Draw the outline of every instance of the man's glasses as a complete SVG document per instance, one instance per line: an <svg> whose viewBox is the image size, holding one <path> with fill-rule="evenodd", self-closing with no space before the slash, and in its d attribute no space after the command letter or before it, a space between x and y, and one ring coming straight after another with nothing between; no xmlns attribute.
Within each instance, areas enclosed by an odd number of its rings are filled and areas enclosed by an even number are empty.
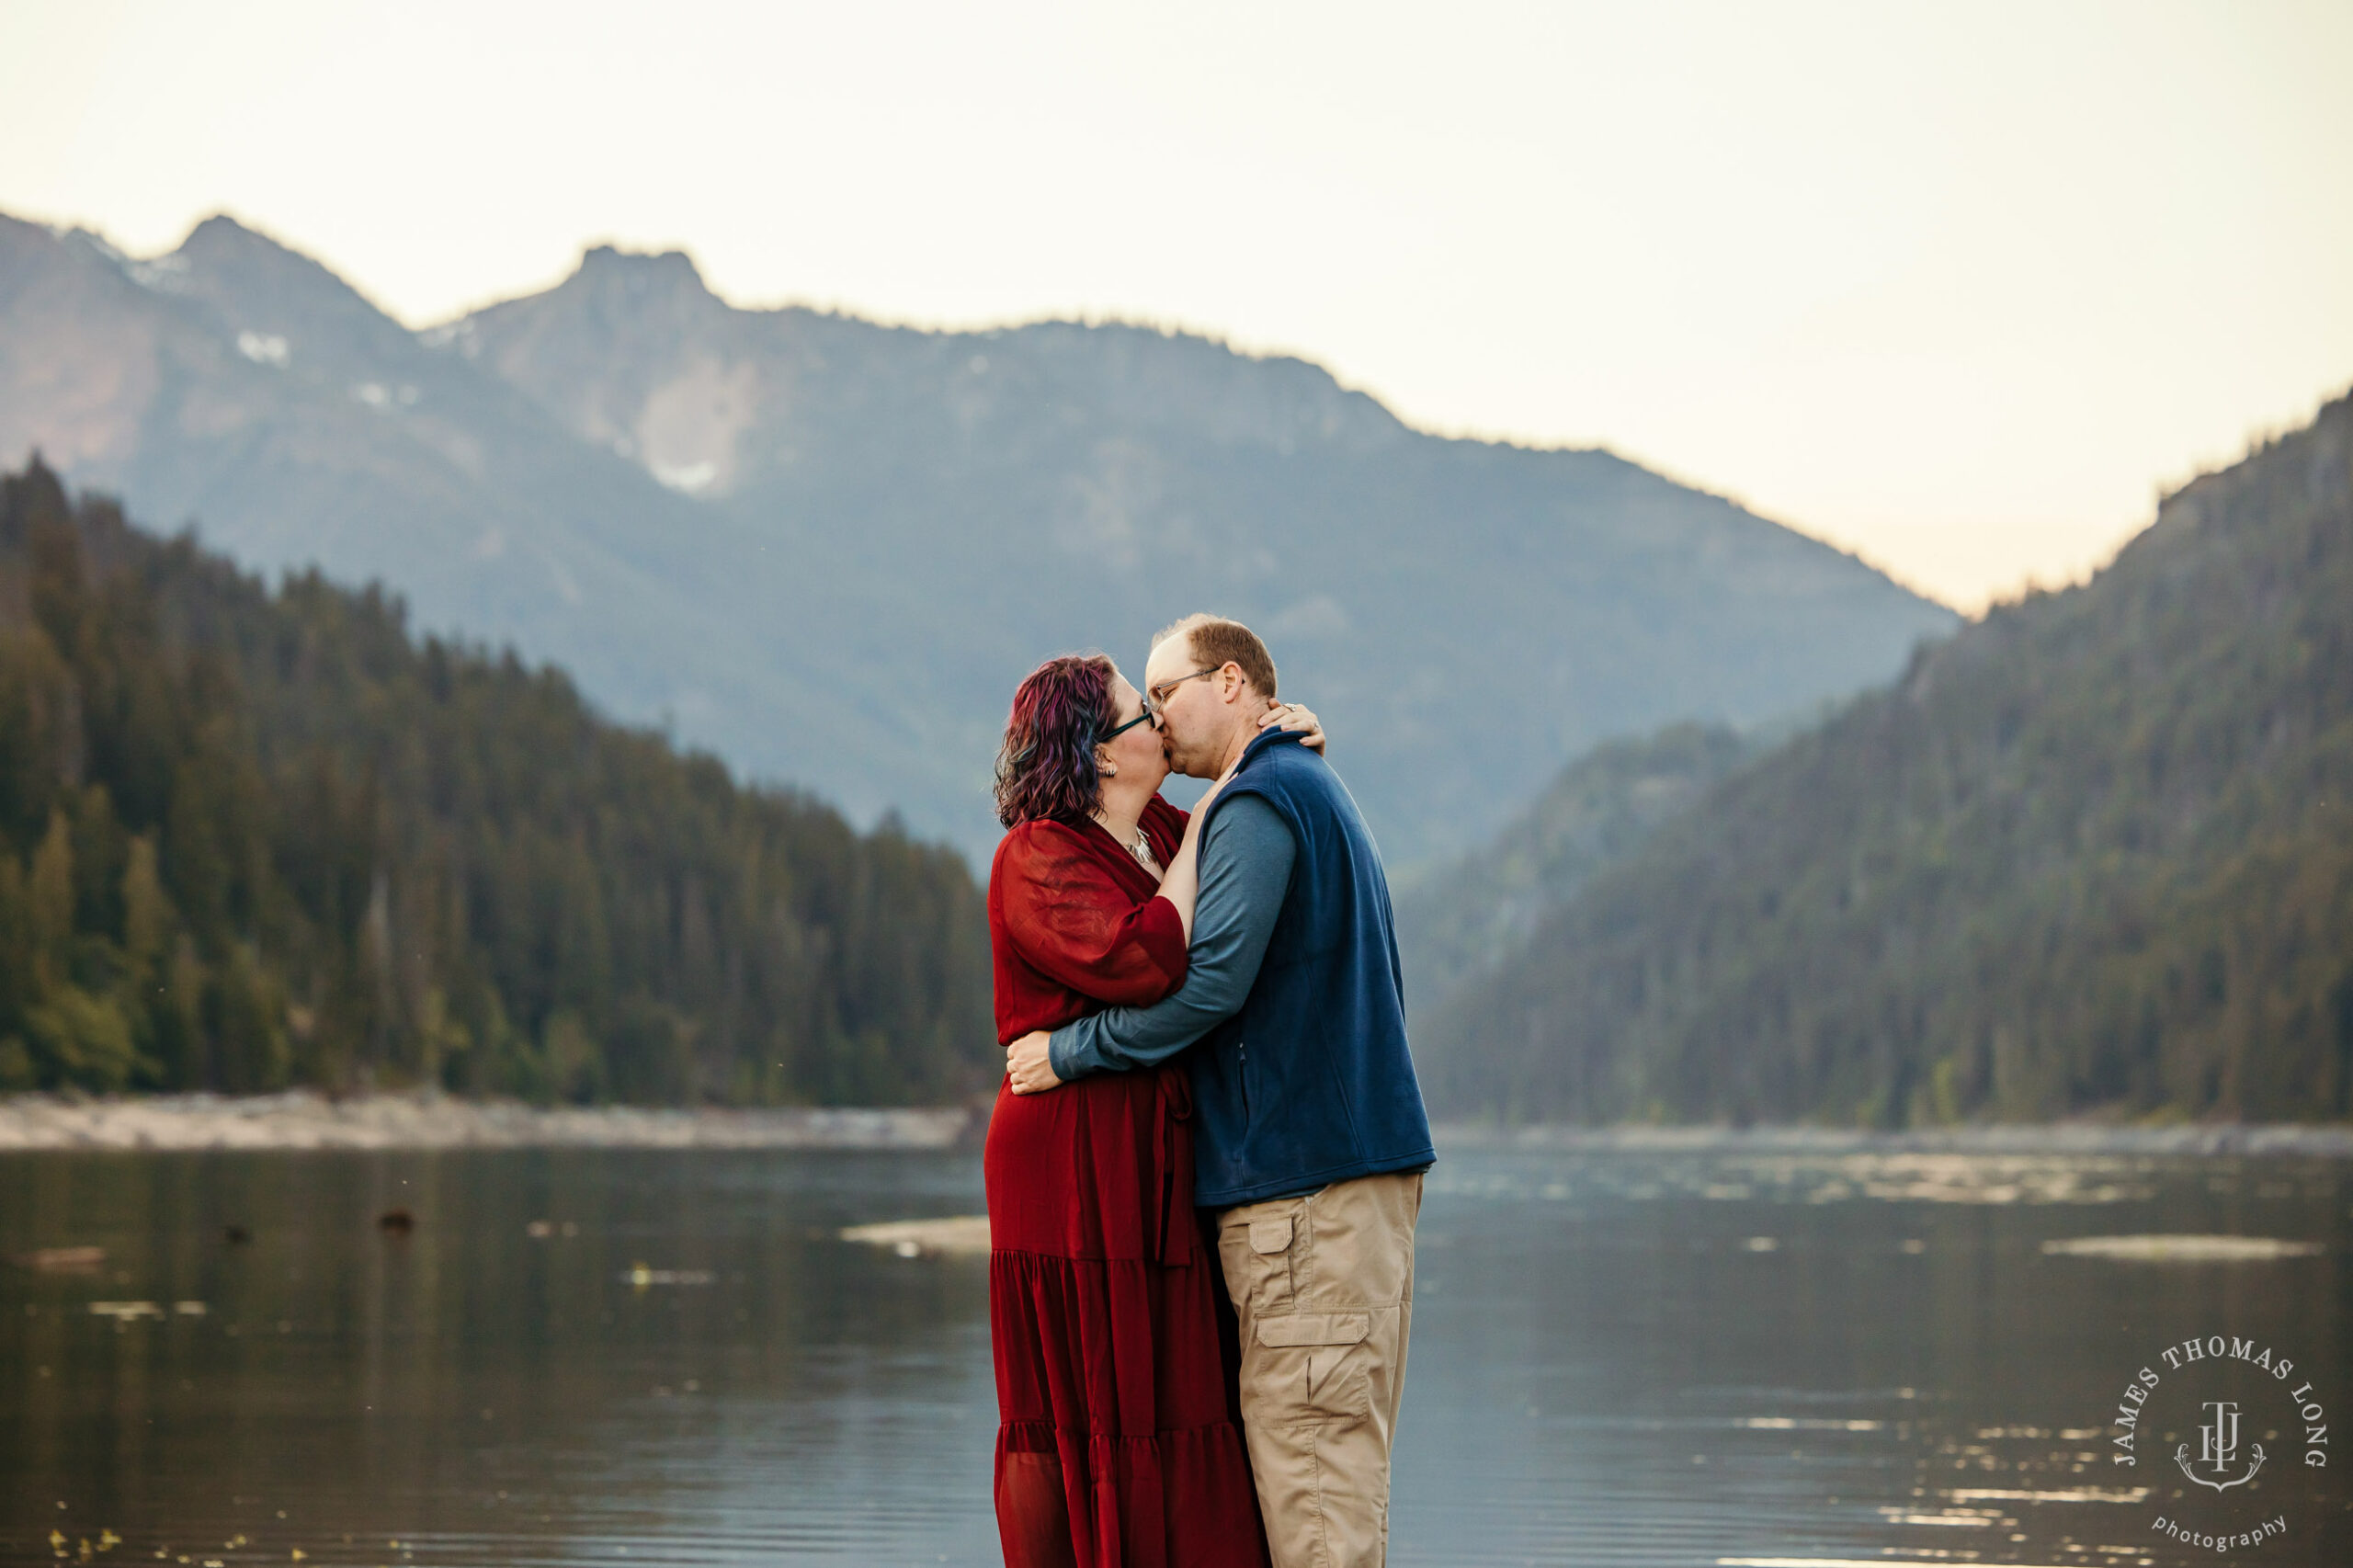
<svg viewBox="0 0 2353 1568"><path fill-rule="evenodd" d="M1146 689L1142 698L1142 705L1146 715L1154 714L1165 705L1174 689L1186 682L1216 674L1225 666L1222 665L1195 671L1188 675L1155 684Z"/></svg>

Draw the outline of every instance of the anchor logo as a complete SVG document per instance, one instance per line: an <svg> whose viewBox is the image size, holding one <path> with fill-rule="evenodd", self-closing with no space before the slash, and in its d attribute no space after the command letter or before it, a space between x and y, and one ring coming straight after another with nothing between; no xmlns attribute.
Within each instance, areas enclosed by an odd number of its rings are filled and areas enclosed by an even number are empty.
<svg viewBox="0 0 2353 1568"><path fill-rule="evenodd" d="M2200 1453L2197 1465L2211 1468L2215 1478L2198 1474L2188 1456L2188 1444L2183 1443L2177 1446L2176 1460L2184 1475L2196 1483L2221 1492L2247 1483L2260 1470L2266 1457L2259 1442L2249 1446L2253 1457L2245 1473L2227 1480L2219 1478L2231 1468L2238 1451L2239 1405L2232 1401L2207 1402L2202 1407L2212 1413L2212 1419L2200 1427L2201 1437Z"/></svg>

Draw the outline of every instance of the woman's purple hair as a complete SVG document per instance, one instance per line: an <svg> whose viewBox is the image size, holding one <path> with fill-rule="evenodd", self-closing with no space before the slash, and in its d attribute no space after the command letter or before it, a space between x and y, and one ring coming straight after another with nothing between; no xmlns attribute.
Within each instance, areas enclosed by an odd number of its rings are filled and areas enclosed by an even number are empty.
<svg viewBox="0 0 2353 1568"><path fill-rule="evenodd" d="M1096 739L1111 726L1117 710L1113 692L1114 665L1107 656L1097 653L1058 657L1046 662L1024 679L1015 695L996 763L995 792L999 821L1008 828L1031 820L1083 821L1096 810L1101 798Z"/></svg>

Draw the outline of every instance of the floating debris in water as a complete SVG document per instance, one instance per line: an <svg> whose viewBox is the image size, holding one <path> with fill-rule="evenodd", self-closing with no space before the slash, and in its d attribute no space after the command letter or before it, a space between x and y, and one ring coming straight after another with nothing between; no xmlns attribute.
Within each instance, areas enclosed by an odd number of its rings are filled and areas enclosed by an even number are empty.
<svg viewBox="0 0 2353 1568"><path fill-rule="evenodd" d="M952 1255L984 1255L992 1249L987 1216L980 1215L867 1224L847 1228L839 1233L844 1241L890 1247L901 1257L914 1257L927 1254Z"/></svg>
<svg viewBox="0 0 2353 1568"><path fill-rule="evenodd" d="M1743 1556L1720 1556L1713 1560L1718 1568L1888 1568L1888 1563L1897 1562L1911 1562L1924 1561L1917 1557L1900 1558ZM2049 1564L2018 1564L2016 1568L2055 1568Z"/></svg>
<svg viewBox="0 0 2353 1568"><path fill-rule="evenodd" d="M405 1235L414 1231L416 1222L414 1214L404 1207L396 1207L384 1210L378 1218L379 1228L388 1235Z"/></svg>
<svg viewBox="0 0 2353 1568"><path fill-rule="evenodd" d="M641 1289L655 1285L676 1286L707 1286L715 1282L715 1274L708 1270L691 1270L654 1269L641 1261L619 1277L625 1282Z"/></svg>
<svg viewBox="0 0 2353 1568"><path fill-rule="evenodd" d="M2321 1244L2265 1237L2211 1234L2137 1234L2084 1237L2045 1241L2040 1249L2046 1255L2095 1257L2131 1262L2196 1263L2268 1261L2315 1256L2325 1250Z"/></svg>
<svg viewBox="0 0 2353 1568"><path fill-rule="evenodd" d="M1882 1506L1876 1510L1888 1524L1936 1527L1990 1528L2001 1517L1996 1510L1970 1510L1961 1509L1934 1513L1928 1513L1891 1506Z"/></svg>
<svg viewBox="0 0 2353 1568"><path fill-rule="evenodd" d="M111 1317L122 1324L144 1318L162 1319L165 1314L164 1309L156 1302L150 1301L105 1301L90 1302L88 1310L92 1314Z"/></svg>
<svg viewBox="0 0 2353 1568"><path fill-rule="evenodd" d="M231 1246L240 1246L249 1244L252 1240L252 1233L245 1225L232 1223L224 1227L223 1235L224 1244Z"/></svg>
<svg viewBox="0 0 2353 1568"><path fill-rule="evenodd" d="M1994 1489L1952 1489L1942 1494L1957 1502L1989 1501L2050 1502L2071 1504L2100 1503L2139 1505L2152 1494L2148 1487L2113 1489L2087 1486L2046 1490Z"/></svg>
<svg viewBox="0 0 2353 1568"><path fill-rule="evenodd" d="M9 1261L20 1267L41 1272L92 1272L103 1266L107 1254L103 1247L92 1245L78 1245L42 1248L12 1256Z"/></svg>

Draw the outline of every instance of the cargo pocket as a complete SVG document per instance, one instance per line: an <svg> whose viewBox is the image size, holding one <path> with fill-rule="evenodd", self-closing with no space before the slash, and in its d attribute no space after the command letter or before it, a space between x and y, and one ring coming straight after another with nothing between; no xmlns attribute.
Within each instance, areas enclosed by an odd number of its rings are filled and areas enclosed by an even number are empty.
<svg viewBox="0 0 2353 1568"><path fill-rule="evenodd" d="M1302 1419L1358 1419L1370 1415L1370 1384L1366 1352L1360 1348L1370 1333L1370 1316L1365 1313L1293 1313L1257 1319L1255 1336L1265 1349L1285 1352L1278 1376L1291 1383Z"/></svg>
<svg viewBox="0 0 2353 1568"><path fill-rule="evenodd" d="M1294 1219L1289 1214L1251 1221L1226 1233L1222 1248L1230 1284L1238 1278L1255 1313L1288 1312L1293 1305L1295 1287L1290 1255Z"/></svg>
<svg viewBox="0 0 2353 1568"><path fill-rule="evenodd" d="M1248 1227L1252 1250L1260 1256L1287 1252L1293 1235L1293 1219L1290 1214L1253 1221Z"/></svg>

